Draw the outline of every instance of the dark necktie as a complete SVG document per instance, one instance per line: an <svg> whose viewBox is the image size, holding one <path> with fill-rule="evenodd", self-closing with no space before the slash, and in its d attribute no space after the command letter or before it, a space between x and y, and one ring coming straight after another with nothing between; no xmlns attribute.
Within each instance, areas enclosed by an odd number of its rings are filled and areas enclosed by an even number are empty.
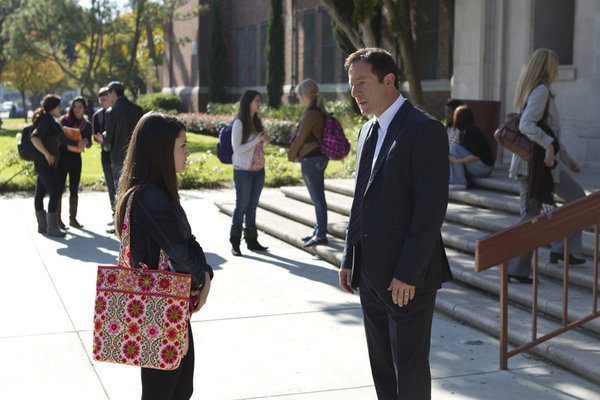
<svg viewBox="0 0 600 400"><path fill-rule="evenodd" d="M354 247L360 243L362 231L362 203L365 191L371 175L372 164L375 150L378 138L378 129L379 125L377 121L372 125L370 135L366 138L359 163L358 173L348 229L348 237Z"/></svg>

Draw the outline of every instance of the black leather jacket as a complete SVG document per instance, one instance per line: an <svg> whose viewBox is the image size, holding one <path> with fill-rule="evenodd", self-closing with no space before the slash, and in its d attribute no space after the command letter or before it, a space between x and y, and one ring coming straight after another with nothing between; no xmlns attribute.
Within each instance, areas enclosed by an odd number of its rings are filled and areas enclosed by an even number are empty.
<svg viewBox="0 0 600 400"><path fill-rule="evenodd" d="M110 158L112 162L122 165L124 161L131 136L134 129L137 123L143 114L143 110L137 105L133 103L124 97L120 97L113 106L109 108L105 114L106 120L106 136L102 146L104 151L110 151Z"/></svg>
<svg viewBox="0 0 600 400"><path fill-rule="evenodd" d="M186 216L182 208L174 203L167 194L154 184L148 184L143 186L135 192L132 204L131 213L130 240L130 265L135 268L141 261L152 269L157 269L159 258L159 252L161 248L168 256L174 271L192 275L192 289L196 289L202 286L205 280L205 272L209 273L212 280L213 270L207 263L203 250L193 236Z"/></svg>

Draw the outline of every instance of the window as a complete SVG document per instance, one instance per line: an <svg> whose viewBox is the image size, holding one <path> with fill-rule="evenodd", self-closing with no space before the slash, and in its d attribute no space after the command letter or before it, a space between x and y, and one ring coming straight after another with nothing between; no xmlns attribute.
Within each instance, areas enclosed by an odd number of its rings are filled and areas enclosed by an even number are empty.
<svg viewBox="0 0 600 400"><path fill-rule="evenodd" d="M533 49L544 47L554 50L557 54L560 65L573 65L574 16L574 0L535 0L534 13L534 26Z"/></svg>
<svg viewBox="0 0 600 400"><path fill-rule="evenodd" d="M321 50L321 82L328 83L335 82L335 74L337 47L331 26L331 17L324 11L321 15L321 37L322 41Z"/></svg>
<svg viewBox="0 0 600 400"><path fill-rule="evenodd" d="M244 37L244 29L237 29L236 36L236 49L237 47L236 56L236 62L237 86L240 87L245 86L244 73L244 68L242 67L244 64L244 52L245 48Z"/></svg>
<svg viewBox="0 0 600 400"><path fill-rule="evenodd" d="M312 78L317 80L316 73L315 59L316 45L316 15L315 11L309 11L304 14L303 19L304 44L303 61L303 79Z"/></svg>
<svg viewBox="0 0 600 400"><path fill-rule="evenodd" d="M257 29L257 25L252 25L247 28L247 51L248 55L247 62L247 69L248 73L247 82L248 86L256 86L257 82Z"/></svg>
<svg viewBox="0 0 600 400"><path fill-rule="evenodd" d="M417 42L415 48L420 68L420 75L421 79L437 79L438 47L439 23L439 0L422 0L417 3L417 10L416 14L417 20L416 30Z"/></svg>
<svg viewBox="0 0 600 400"><path fill-rule="evenodd" d="M260 26L260 56L259 54L260 60L260 79L259 84L263 87L266 83L266 71L267 67L265 51L266 51L267 33L268 22L263 22Z"/></svg>

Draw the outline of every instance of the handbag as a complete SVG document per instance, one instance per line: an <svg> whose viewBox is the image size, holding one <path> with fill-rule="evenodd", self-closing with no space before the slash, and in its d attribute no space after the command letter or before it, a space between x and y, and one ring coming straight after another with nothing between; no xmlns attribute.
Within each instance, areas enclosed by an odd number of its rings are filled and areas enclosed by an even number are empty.
<svg viewBox="0 0 600 400"><path fill-rule="evenodd" d="M130 221L131 207L134 191L127 202L122 232L118 266L98 266L94 312L93 355L94 360L165 370L172 370L178 367L184 354L190 313L189 305L190 299L191 275L169 271L168 256L160 249L159 270L150 269L141 262L138 268L130 268Z"/></svg>
<svg viewBox="0 0 600 400"><path fill-rule="evenodd" d="M504 147L527 161L531 161L535 144L519 131L519 126L521 114L513 113L508 114L506 120L497 129L494 133L494 137L497 142Z"/></svg>

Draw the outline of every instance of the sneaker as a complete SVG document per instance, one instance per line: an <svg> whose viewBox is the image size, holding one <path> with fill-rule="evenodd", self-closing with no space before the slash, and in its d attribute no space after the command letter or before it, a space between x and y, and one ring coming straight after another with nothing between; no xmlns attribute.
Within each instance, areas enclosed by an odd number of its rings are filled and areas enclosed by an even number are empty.
<svg viewBox="0 0 600 400"><path fill-rule="evenodd" d="M449 184L448 188L449 188L450 191L459 190L466 190L466 185L460 184Z"/></svg>

